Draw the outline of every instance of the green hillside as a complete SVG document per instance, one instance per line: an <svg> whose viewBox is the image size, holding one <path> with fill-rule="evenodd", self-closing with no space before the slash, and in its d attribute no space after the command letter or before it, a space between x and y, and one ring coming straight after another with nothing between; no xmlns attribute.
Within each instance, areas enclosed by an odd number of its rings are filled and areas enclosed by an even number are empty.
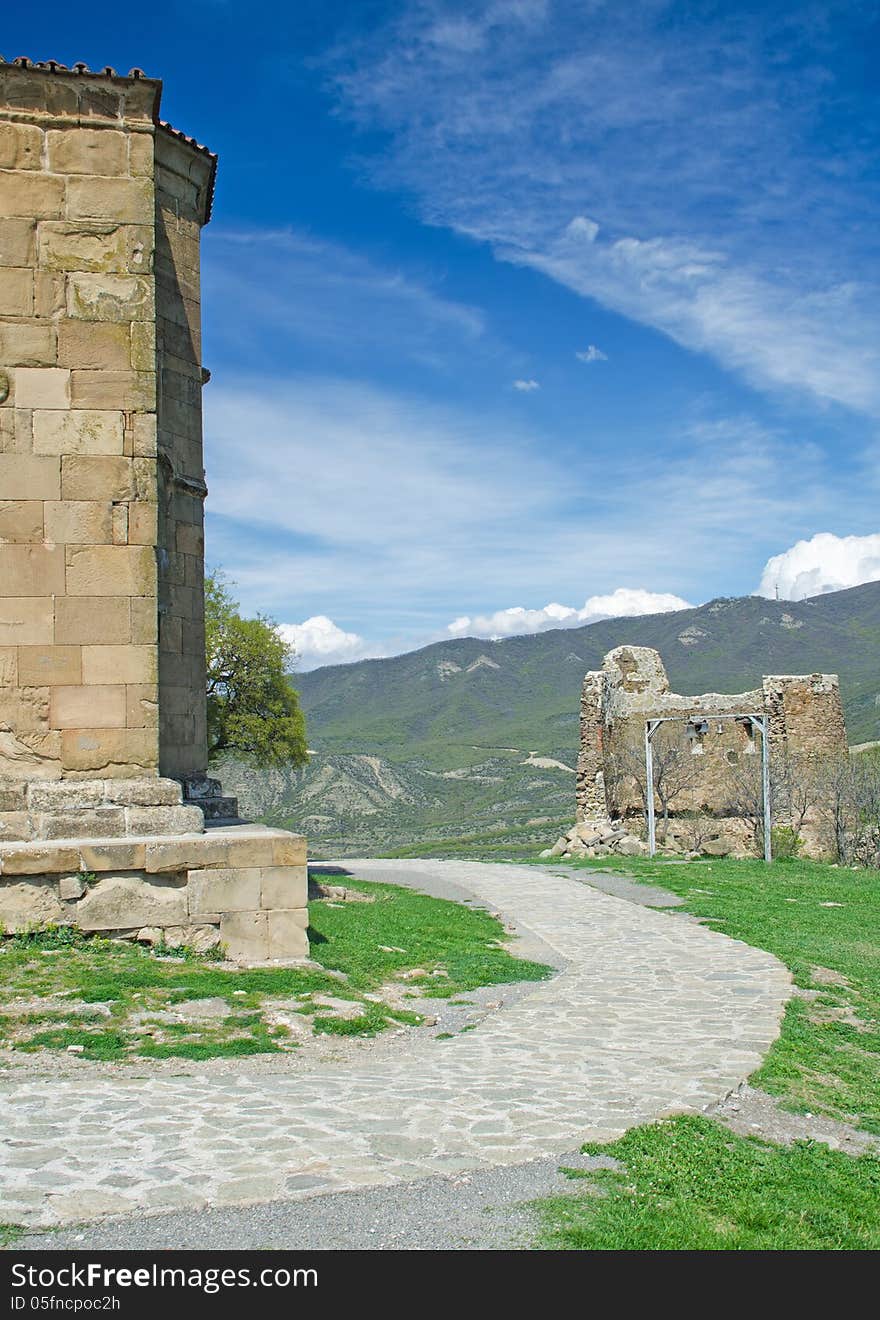
<svg viewBox="0 0 880 1320"><path fill-rule="evenodd" d="M694 610L609 621L495 642L473 639L444 641L401 656L321 669L296 677L314 755L306 771L257 773L229 765L222 773L249 811L306 831L318 846L336 852L387 847L477 834L528 850L552 837L555 821L572 816L580 688L585 671L599 667L606 651L624 643L655 647L663 657L673 689L686 694L753 689L765 673L837 672L840 676L851 744L880 739L880 586L879 582L798 602L776 602L754 597L715 600Z"/></svg>

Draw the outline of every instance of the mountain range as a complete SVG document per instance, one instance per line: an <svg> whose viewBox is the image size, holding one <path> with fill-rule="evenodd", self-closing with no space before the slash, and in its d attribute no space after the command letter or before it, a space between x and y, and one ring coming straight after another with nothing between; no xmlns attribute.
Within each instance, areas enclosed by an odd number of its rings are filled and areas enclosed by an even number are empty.
<svg viewBox="0 0 880 1320"><path fill-rule="evenodd" d="M307 721L311 760L305 771L258 771L230 763L221 768L225 782L241 797L243 810L308 833L317 852L488 848L524 852L552 840L556 825L573 817L580 688L585 671L600 667L606 651L623 644L652 646L661 652L673 690L687 694L753 689L765 673L838 672L851 745L880 739L880 581L795 602L750 597L717 599L686 611L604 620L587 625L492 641L464 638L439 642L403 655L323 668L294 677Z"/></svg>

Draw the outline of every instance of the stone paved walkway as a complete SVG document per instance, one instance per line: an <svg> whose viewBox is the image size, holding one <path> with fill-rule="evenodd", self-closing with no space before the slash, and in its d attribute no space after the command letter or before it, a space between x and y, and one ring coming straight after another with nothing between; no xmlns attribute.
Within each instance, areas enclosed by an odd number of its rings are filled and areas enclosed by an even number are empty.
<svg viewBox="0 0 880 1320"><path fill-rule="evenodd" d="M774 958L701 926L606 895L567 877L550 877L532 867L459 862L369 862L345 864L362 877L417 880L423 872L461 886L558 951L566 968L469 1032L408 1056L350 1067L323 1067L298 1076L294 1057L289 1072L250 1075L245 1062L236 1073L146 1076L100 1075L84 1066L81 1076L50 1081L7 1074L0 1082L2 1220L37 1225L82 1221L110 1214L290 1198L523 1161L571 1149L585 1139L612 1139L631 1126L673 1111L696 1111L715 1103L754 1069L776 1036L790 976Z"/></svg>

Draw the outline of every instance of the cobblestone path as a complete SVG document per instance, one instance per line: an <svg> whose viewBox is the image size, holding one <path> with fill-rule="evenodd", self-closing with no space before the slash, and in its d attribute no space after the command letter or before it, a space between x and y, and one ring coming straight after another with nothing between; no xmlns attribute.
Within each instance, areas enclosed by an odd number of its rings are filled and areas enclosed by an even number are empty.
<svg viewBox="0 0 880 1320"><path fill-rule="evenodd" d="M673 1111L697 1111L719 1100L754 1069L775 1037L789 989L789 974L773 957L698 925L603 894L565 876L550 876L532 867L475 863L346 861L356 875L417 883L420 873L460 886L559 952L566 968L468 1032L403 1057L297 1072L295 1055L282 1073L249 1073L246 1060L234 1071L212 1074L192 1064L189 1075L101 1075L84 1063L81 1076L52 1079L7 1075L0 1079L0 1220L38 1225L83 1221L111 1214L288 1198L523 1161L571 1149L585 1139L612 1139L631 1126Z"/></svg>

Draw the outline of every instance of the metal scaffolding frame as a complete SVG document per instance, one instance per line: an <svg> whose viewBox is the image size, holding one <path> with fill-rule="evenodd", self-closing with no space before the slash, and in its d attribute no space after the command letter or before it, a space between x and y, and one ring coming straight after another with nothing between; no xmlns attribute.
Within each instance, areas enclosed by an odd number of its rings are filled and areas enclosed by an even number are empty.
<svg viewBox="0 0 880 1320"><path fill-rule="evenodd" d="M647 807L649 852L652 858L656 853L656 839L653 770L653 738L659 727L668 722L691 724L729 719L748 722L760 731L761 736L764 863L772 862L771 833L772 826L768 734L769 724L767 715L753 712L725 714L711 713L661 717L645 720L646 803Z"/></svg>

